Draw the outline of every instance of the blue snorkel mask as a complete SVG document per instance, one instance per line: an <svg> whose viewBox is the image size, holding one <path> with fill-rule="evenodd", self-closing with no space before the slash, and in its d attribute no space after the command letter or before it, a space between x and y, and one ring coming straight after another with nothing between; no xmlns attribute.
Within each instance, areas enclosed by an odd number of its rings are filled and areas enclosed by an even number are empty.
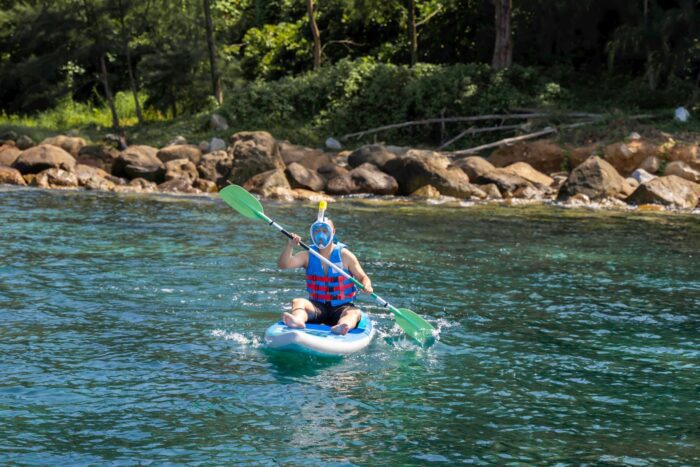
<svg viewBox="0 0 700 467"><path fill-rule="evenodd" d="M324 216L327 204L324 200L319 203L319 210L316 222L313 223L310 228L310 236L313 243L317 248L322 249L326 248L332 244L334 235L332 226L328 221L328 219Z"/></svg>

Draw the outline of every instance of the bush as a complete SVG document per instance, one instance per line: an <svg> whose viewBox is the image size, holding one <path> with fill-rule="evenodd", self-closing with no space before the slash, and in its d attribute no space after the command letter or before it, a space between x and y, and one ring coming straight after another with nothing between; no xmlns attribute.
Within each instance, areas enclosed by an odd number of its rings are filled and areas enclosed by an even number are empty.
<svg viewBox="0 0 700 467"><path fill-rule="evenodd" d="M223 111L235 127L253 129L296 128L305 133L316 133L319 141L330 135L338 136L388 124L439 117L462 116L504 112L516 107L554 105L568 97L568 92L557 83L548 80L536 69L516 66L506 71L494 72L485 64L460 64L451 66L420 64L414 68L377 62L371 59L366 58L353 61L344 60L320 70L274 81L255 81L228 92ZM434 144L439 138L437 125L427 126L413 126L382 133L378 137L397 143L413 143Z"/></svg>

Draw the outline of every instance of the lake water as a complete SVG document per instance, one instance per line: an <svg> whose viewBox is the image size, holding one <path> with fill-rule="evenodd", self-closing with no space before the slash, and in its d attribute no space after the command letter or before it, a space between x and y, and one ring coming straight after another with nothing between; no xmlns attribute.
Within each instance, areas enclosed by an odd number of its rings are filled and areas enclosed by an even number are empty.
<svg viewBox="0 0 700 467"><path fill-rule="evenodd" d="M697 214L629 213L541 207L439 206L348 200L329 205L341 239L357 254L379 294L397 306L413 309L440 330L437 344L424 350L404 339L390 316L364 296L360 301L380 331L367 351L336 361L265 350L262 334L294 296L303 294L302 271L277 271L275 262L286 239L263 223L245 219L216 199L3 188L0 199L0 464L204 463L211 464L373 465L442 463L523 463L700 464L700 218ZM264 203L267 215L305 237L317 211L314 204Z"/></svg>

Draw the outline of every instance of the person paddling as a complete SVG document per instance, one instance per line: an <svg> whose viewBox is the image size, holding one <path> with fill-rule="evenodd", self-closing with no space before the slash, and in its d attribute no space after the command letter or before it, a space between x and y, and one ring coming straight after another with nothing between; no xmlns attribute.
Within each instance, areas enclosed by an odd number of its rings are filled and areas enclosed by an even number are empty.
<svg viewBox="0 0 700 467"><path fill-rule="evenodd" d="M306 279L308 298L293 298L290 312L284 312L282 318L285 324L292 328L304 328L306 323L330 325L333 333L344 335L356 327L361 317L361 312L352 301L356 293L356 288L352 281L346 278L321 262L321 260L305 251L292 255L293 247L300 245L301 237L292 233L292 237L282 251L277 266L283 269L306 267ZM371 281L362 268L355 255L346 248L344 244L334 241L335 229L333 222L325 216L326 203L321 201L317 220L311 225L310 232L313 245L310 247L351 275L364 286L364 292L369 294L373 292Z"/></svg>

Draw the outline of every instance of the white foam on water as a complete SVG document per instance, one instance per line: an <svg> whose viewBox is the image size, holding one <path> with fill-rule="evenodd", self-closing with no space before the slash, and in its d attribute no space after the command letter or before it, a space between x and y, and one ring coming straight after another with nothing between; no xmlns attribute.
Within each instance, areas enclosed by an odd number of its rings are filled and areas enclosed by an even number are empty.
<svg viewBox="0 0 700 467"><path fill-rule="evenodd" d="M248 337L240 333L234 332L229 332L219 329L211 331L211 335L214 337L222 338L225 340L233 341L235 343L242 346L251 347L258 347L261 345L260 338L256 336Z"/></svg>

